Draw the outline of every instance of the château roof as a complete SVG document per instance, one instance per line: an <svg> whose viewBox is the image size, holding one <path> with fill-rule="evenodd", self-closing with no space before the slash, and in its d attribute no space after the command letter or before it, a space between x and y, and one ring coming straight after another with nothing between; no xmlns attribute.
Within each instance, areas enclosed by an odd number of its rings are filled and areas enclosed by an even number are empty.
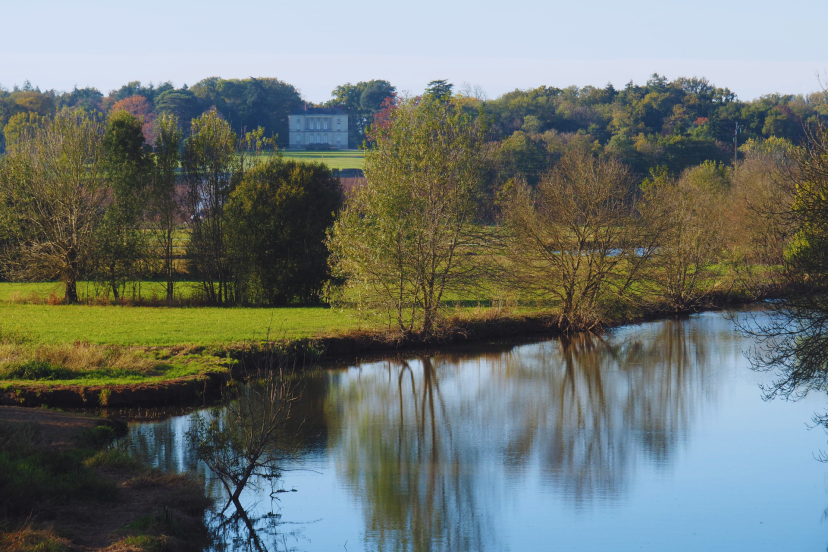
<svg viewBox="0 0 828 552"><path fill-rule="evenodd" d="M338 107L311 107L305 106L304 109L292 112L290 115L347 115L345 111Z"/></svg>

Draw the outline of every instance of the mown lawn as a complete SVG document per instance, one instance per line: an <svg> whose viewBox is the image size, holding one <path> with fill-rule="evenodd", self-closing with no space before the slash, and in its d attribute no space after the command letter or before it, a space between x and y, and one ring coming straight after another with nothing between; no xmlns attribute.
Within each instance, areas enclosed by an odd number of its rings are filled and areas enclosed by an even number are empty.
<svg viewBox="0 0 828 552"><path fill-rule="evenodd" d="M320 307L274 308L207 308L92 306L82 305L77 306L1 303L0 308L0 329L24 333L35 341L45 343L71 343L77 341L102 344L171 346L186 344L207 345L266 339L266 337L294 339L358 328L360 324L356 317L340 310Z"/></svg>
<svg viewBox="0 0 828 552"><path fill-rule="evenodd" d="M281 153L285 159L294 159L303 161L318 162L324 162L329 168L336 169L363 169L364 153L359 150L333 151L313 151L291 150L285 150Z"/></svg>
<svg viewBox="0 0 828 552"><path fill-rule="evenodd" d="M17 283L0 281L0 333L9 331L26 336L28 341L40 343L64 343L85 342L96 344L151 346L214 345L266 339L298 339L331 334L362 328L366 329L388 321L382 316L375 316L370 321L360 320L355 310L321 307L249 308L116 306L96 304L108 290L88 282L78 282L78 294L83 303L88 296L90 304L73 305L45 304L52 292L56 301L63 300L64 286L58 282ZM485 297L459 297L449 294L444 298L451 309L456 305L462 310L489 305ZM153 296L163 297L163 284L159 282L141 282L141 295L145 300ZM191 282L179 282L176 297L186 298L198 290Z"/></svg>

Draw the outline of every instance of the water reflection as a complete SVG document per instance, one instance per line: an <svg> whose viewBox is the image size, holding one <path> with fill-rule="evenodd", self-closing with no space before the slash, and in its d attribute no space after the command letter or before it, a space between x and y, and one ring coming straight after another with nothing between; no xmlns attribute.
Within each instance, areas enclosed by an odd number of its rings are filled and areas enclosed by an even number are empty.
<svg viewBox="0 0 828 552"><path fill-rule="evenodd" d="M625 493L637 463L644 460L666 468L685 439L696 411L715 392L706 379L715 352L705 333L681 321L667 321L648 331L622 331L604 338L586 335L470 357L445 355L382 362L336 376L330 391L336 414L329 417L339 470L363 505L368 546L381 550L425 550L431 547L468 550L503 547L491 532L499 488L492 472L503 471L516 479L535 463L542 471L543 480L578 507L597 499L612 499Z"/></svg>
<svg viewBox="0 0 828 552"><path fill-rule="evenodd" d="M298 459L288 469L314 469L314 477L297 478L289 471L284 486L299 492L285 494L284 508L270 499L270 488L242 496L246 517L216 525L225 550L333 549L347 544L347 550L464 550L545 549L560 534L570 549L601 549L592 534L617 515L627 516L629 530L614 529L629 545L641 540L642 520L663 517L681 496L692 507L692 515L711 525L735 515L744 516L759 503L754 476L739 487L737 472L769 474L762 461L771 466L801 442L782 429L748 442L765 407L756 384L733 374L750 373L742 356L745 342L722 315L710 314L683 320L670 320L617 330L601 337L583 335L527 345L480 348L474 352L445 351L438 355L400 357L312 375L295 407L301 424L291 428ZM187 417L137 426L135 447L166 470L183 470L193 458L183 445ZM723 489L718 499L697 499L699 474L700 469ZM673 496L654 494L652 480L679 480ZM534 533L546 536L542 545L520 532L532 519ZM657 533L647 534L664 549L675 545L668 531L659 542ZM662 521L676 530L687 526L678 513ZM695 463L688 476L680 461L693 456ZM609 509L616 513L587 522L595 512ZM779 487L787 490L793 484L780 478ZM715 548L708 539L695 549ZM776 491L775 501L785 501L784 491ZM285 520L319 524L286 525ZM807 461L812 463L811 448L806 448ZM797 522L790 516L784 519L789 526ZM807 417L793 420L798 428Z"/></svg>
<svg viewBox="0 0 828 552"><path fill-rule="evenodd" d="M451 427L459 422L453 388L447 399L441 389L442 361L425 358L385 362L382 370L367 371L354 378L348 374L331 390L333 403L339 406L331 424L338 437L334 447L340 448L340 470L363 505L367 538L378 550L425 550L433 547L455 550L478 550L500 548L487 530L491 525L490 516L478 494L487 492L482 471L478 469L482 447L473 431L453 431Z"/></svg>

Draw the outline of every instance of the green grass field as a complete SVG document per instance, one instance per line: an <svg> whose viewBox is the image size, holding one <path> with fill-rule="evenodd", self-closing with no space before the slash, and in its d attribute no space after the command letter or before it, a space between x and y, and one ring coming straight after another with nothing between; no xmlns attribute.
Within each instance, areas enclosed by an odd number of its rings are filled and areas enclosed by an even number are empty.
<svg viewBox="0 0 828 552"><path fill-rule="evenodd" d="M295 339L359 328L359 321L348 312L324 307L270 308L190 308L45 305L0 303L0 328L25 334L38 343L70 343L78 341L101 344L169 346L185 344L209 345L256 340L282 338Z"/></svg>
<svg viewBox="0 0 828 552"><path fill-rule="evenodd" d="M364 155L362 151L358 150L332 151L283 150L282 154L284 158L315 162L322 162L332 169L362 169L363 165Z"/></svg>
<svg viewBox="0 0 828 552"><path fill-rule="evenodd" d="M93 304L70 305L44 304L51 294L58 302L64 295L63 284L56 282L21 283L0 282L0 331L22 333L35 342L52 344L82 342L98 344L154 346L195 345L213 345L267 339L298 339L368 328L382 324L386 319L381 316L374 317L372 321L360 320L354 310L323 307L246 308L242 307L170 307L96 305L94 299L109 291L90 282L78 282L78 294L82 303L88 296ZM141 296L145 299L164 296L163 282L140 282ZM452 296L446 296L447 303L458 302L462 310L489 303L486 298L465 298L461 301ZM178 282L176 296L185 298L198 290L192 282ZM132 293L128 288L127 297Z"/></svg>
<svg viewBox="0 0 828 552"><path fill-rule="evenodd" d="M175 307L146 307L86 304L76 305L48 304L43 302L52 294L58 299L63 297L63 285L52 282L38 283L0 283L0 389L26 381L37 381L39 385L104 385L150 383L215 371L226 371L229 365L223 355L212 352L247 342L284 339L291 340L333 334L366 326L353 312L323 307L256 308ZM80 281L78 288L80 297L93 294L93 285ZM159 283L141 282L144 298ZM207 351L200 352L187 346L208 347ZM188 286L182 284L181 291L187 293Z"/></svg>

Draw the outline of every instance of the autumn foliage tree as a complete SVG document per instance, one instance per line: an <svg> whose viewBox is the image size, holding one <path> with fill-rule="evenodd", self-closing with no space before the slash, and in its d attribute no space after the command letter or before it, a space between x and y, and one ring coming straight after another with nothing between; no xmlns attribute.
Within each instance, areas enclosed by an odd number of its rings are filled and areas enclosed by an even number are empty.
<svg viewBox="0 0 828 552"><path fill-rule="evenodd" d="M662 177L645 181L641 209L645 219L657 235L658 247L655 251L643 284L668 310L677 312L700 309L711 304L713 293L722 291L720 273L715 266L724 250L726 237L724 210L733 172L719 164L709 162L685 171L678 179Z"/></svg>
<svg viewBox="0 0 828 552"><path fill-rule="evenodd" d="M153 143L156 134L155 125L156 117L151 104L144 96L134 95L115 102L110 108L109 113L113 114L119 111L125 111L141 120L144 138L147 143Z"/></svg>

